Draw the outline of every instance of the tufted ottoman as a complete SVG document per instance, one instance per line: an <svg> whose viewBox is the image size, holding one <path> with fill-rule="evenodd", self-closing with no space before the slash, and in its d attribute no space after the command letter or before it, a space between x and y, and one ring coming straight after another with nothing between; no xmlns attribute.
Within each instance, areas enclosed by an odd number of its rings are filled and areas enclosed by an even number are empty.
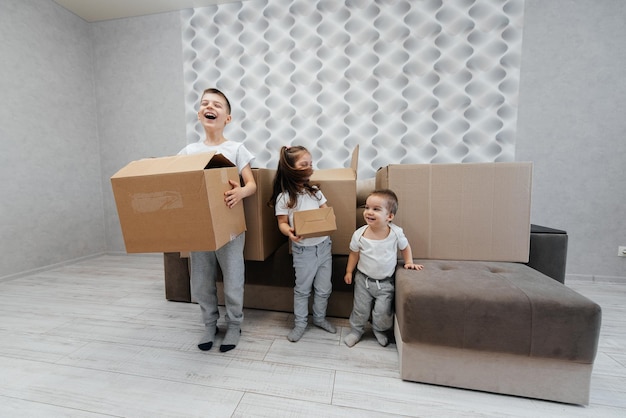
<svg viewBox="0 0 626 418"><path fill-rule="evenodd" d="M502 262L419 260L426 267L421 271L398 269L396 275L396 340L399 353L401 377L406 380L479 390L579 404L588 404L590 377L597 348L601 319L601 310L598 305L562 284L523 264Z"/></svg>

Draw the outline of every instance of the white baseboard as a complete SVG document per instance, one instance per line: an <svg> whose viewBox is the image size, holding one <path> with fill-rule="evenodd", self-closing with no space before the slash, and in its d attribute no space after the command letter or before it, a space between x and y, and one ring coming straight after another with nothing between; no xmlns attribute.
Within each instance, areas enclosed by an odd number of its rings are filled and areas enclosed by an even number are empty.
<svg viewBox="0 0 626 418"><path fill-rule="evenodd" d="M571 281L573 283L609 283L626 284L626 276L613 276L593 275L571 274L566 274L565 282L566 284Z"/></svg>

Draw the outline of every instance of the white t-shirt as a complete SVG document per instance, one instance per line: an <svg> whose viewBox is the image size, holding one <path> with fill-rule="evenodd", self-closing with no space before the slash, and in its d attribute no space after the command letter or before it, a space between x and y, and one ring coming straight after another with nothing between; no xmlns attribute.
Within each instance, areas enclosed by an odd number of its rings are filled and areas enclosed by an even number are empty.
<svg viewBox="0 0 626 418"><path fill-rule="evenodd" d="M362 237L369 225L362 226L353 233L350 244L350 250L354 252L359 252L358 270L370 278L379 280L384 279L393 275L398 263L398 256L397 251L406 249L409 243L401 228L390 222L390 230L388 235L385 239L379 240L374 240Z"/></svg>
<svg viewBox="0 0 626 418"><path fill-rule="evenodd" d="M275 215L288 215L289 224L293 229L293 213L299 211L317 209L328 201L318 188L315 197L305 192L298 194L295 208L288 208L289 195L285 192L278 195L275 206ZM307 246L319 245L329 236L323 236L321 237L303 238L297 243L292 243L296 245Z"/></svg>
<svg viewBox="0 0 626 418"><path fill-rule="evenodd" d="M240 174L246 165L250 163L254 158L252 154L248 151L242 143L231 141L226 141L216 146L207 146L203 139L195 143L189 144L180 151L177 155L187 155L214 152L221 154L236 165Z"/></svg>

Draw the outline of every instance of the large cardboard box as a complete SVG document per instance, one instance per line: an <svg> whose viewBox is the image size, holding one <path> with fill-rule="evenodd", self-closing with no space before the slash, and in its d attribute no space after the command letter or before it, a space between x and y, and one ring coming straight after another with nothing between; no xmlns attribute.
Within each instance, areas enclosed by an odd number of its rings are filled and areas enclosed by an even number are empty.
<svg viewBox="0 0 626 418"><path fill-rule="evenodd" d="M267 205L271 197L276 169L254 168L252 170L255 181L257 185L257 190L255 194L244 199L244 209L247 229L246 234L246 240L244 250L244 259L254 261L263 261L268 257L287 240L287 237L280 232L275 214L274 208Z"/></svg>
<svg viewBox="0 0 626 418"><path fill-rule="evenodd" d="M319 184L321 190L327 199L327 205L333 207L336 218L337 230L331 234L332 246L332 253L338 255L345 255L349 254L349 245L352 235L356 229L356 209L357 205L356 188L356 184L358 165L358 153L359 149L358 145L353 152L350 166L349 168L327 169L316 170L310 180L310 184Z"/></svg>
<svg viewBox="0 0 626 418"><path fill-rule="evenodd" d="M399 208L394 222L403 228L412 248L414 258L527 262L529 257L532 166L530 162L513 163L478 163L403 165L390 165L379 170L376 177L376 188L391 188L399 197Z"/></svg>
<svg viewBox="0 0 626 418"><path fill-rule="evenodd" d="M332 206L323 208L308 210L294 212L294 227L295 235L300 236L303 238L326 236L337 230L336 219Z"/></svg>
<svg viewBox="0 0 626 418"><path fill-rule="evenodd" d="M112 186L127 253L151 252L208 251L216 250L246 230L243 205L237 205L231 209L224 204L224 193L231 188L229 180L240 182L237 168L221 154L204 153L198 154L137 160L118 171L111 179Z"/></svg>

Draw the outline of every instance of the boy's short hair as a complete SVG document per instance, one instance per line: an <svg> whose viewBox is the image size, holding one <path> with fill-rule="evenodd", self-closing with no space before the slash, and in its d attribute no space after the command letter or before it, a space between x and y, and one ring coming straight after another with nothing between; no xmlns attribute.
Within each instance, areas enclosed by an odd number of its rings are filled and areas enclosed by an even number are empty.
<svg viewBox="0 0 626 418"><path fill-rule="evenodd" d="M387 204L387 210L394 215L396 214L398 207L398 199L396 194L392 190L388 189L378 189L370 193L370 195L376 195L382 197L386 200Z"/></svg>
<svg viewBox="0 0 626 418"><path fill-rule="evenodd" d="M205 96L203 95L210 94L216 94L222 97L225 101L225 102L227 109L227 114L230 115L231 113L231 107L230 102L226 96L223 92L216 88L208 88L203 91L201 98Z"/></svg>

